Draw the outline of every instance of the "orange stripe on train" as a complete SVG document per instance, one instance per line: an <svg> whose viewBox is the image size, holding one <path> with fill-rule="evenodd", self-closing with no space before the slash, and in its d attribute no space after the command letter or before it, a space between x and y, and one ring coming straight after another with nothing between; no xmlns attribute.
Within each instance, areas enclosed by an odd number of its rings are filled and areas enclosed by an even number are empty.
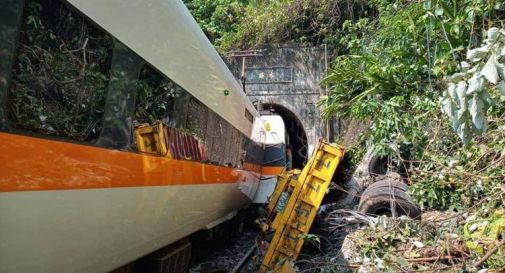
<svg viewBox="0 0 505 273"><path fill-rule="evenodd" d="M279 175L284 169L284 167L282 166L262 166L261 169L261 174L264 175Z"/></svg>
<svg viewBox="0 0 505 273"><path fill-rule="evenodd" d="M21 191L55 190L128 187L205 184L234 183L253 180L257 181L259 173L185 160L177 160L156 156L107 149L58 141L23 136L4 133L0 133L0 192Z"/></svg>

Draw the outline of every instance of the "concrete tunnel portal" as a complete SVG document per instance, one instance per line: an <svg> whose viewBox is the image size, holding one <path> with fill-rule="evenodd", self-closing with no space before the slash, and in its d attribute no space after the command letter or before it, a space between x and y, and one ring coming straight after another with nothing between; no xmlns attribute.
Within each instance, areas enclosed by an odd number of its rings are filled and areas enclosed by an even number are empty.
<svg viewBox="0 0 505 273"><path fill-rule="evenodd" d="M251 102L263 109L269 109L278 114L284 119L290 143L293 147L293 168L301 168L307 157L311 155L320 138L331 139L330 134L340 135L340 126L333 126L334 130L330 132L326 122L320 119L321 113L318 103L327 90L320 83L327 73L327 60L336 53L336 49L326 46L264 45L264 46L248 49L231 51L224 54L224 59L238 83L244 87L244 91Z"/></svg>

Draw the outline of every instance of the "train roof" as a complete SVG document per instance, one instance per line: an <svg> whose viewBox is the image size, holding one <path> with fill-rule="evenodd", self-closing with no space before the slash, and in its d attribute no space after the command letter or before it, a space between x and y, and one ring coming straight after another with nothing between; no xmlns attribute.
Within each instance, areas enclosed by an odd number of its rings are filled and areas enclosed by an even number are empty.
<svg viewBox="0 0 505 273"><path fill-rule="evenodd" d="M259 114L243 92L239 84L234 77L181 0L68 0L69 3L131 49L161 72L178 84L240 131L247 135L251 135L252 125L251 117L248 113L257 118Z"/></svg>

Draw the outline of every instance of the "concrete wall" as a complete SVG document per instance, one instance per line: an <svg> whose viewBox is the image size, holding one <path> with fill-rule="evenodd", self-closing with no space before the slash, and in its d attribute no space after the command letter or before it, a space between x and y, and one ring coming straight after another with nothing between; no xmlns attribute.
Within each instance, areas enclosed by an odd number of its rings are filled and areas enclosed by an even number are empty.
<svg viewBox="0 0 505 273"><path fill-rule="evenodd" d="M322 46L314 47L288 46L269 46L247 51L231 52L224 56L225 61L239 82L243 69L246 79L246 93L253 103L259 102L269 104L276 104L288 109L299 119L305 130L310 150L320 137L326 137L326 123L320 119L320 111L316 104L325 91L320 84L325 75L327 61L331 60L332 51Z"/></svg>

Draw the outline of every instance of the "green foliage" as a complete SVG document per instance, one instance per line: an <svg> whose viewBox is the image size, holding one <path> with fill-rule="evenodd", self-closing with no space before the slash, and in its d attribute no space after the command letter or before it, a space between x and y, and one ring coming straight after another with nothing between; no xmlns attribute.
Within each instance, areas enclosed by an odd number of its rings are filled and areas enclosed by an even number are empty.
<svg viewBox="0 0 505 273"><path fill-rule="evenodd" d="M394 219L390 218L380 217L375 219L373 224L357 231L349 236L352 243L352 247L355 253L350 259L349 263L357 263L362 265L359 270L369 272L396 272L401 271L408 272L418 270L424 270L431 265L431 271L439 271L434 269L435 265L420 264L416 263L410 263L409 260L421 257L429 250L435 253L443 253L443 249L439 244L440 240L450 240L452 244L458 243L458 240L444 238L444 235L459 233L461 229L455 221L451 222L439 223L435 232L433 224L428 222L424 225L418 222L405 218ZM459 265L455 264L454 268L460 271Z"/></svg>
<svg viewBox="0 0 505 273"><path fill-rule="evenodd" d="M17 60L13 74L13 81L9 96L9 115L14 127L26 128L36 132L44 132L48 134L65 136L78 140L89 140L95 138L100 130L108 80L107 69L110 65L110 52L112 48L112 39L87 23L71 11L57 2L42 1L43 5L37 1L29 1L27 5L26 18L23 24Z"/></svg>
<svg viewBox="0 0 505 273"><path fill-rule="evenodd" d="M411 180L415 182L410 188L411 193L417 204L423 208L451 209L460 211L477 204L485 198L503 190L501 188L505 179L505 129L505 116L496 117L493 113L489 126L487 137L480 137L465 147L459 144L457 136L453 133L448 123L439 115L439 124L433 128L433 139L426 145L418 163L412 173ZM503 206L489 201L487 205L491 208Z"/></svg>
<svg viewBox="0 0 505 273"><path fill-rule="evenodd" d="M271 44L291 42L310 44L318 44L322 43L337 44L340 26L344 21L369 15L374 13L365 0L342 1L324 0L259 1L251 0L221 0L217 1L203 0L185 0L186 4L201 27L215 46L222 51L270 43Z"/></svg>
<svg viewBox="0 0 505 273"><path fill-rule="evenodd" d="M304 240L304 243L313 245L319 248L320 248L321 243L320 238L319 236L315 234L310 234L310 233L308 234L300 234L299 237Z"/></svg>
<svg viewBox="0 0 505 273"><path fill-rule="evenodd" d="M8 112L12 127L50 135L61 136L80 141L91 141L96 139L99 135L108 90L113 46L113 39L58 1L28 1L25 19L22 26L19 44L19 51L13 73L13 78L9 96ZM140 123L162 120L171 126L185 119L183 111L178 111L176 101L183 107L185 101L181 99L186 93L178 86L150 67L145 66L137 83L137 91L135 118Z"/></svg>
<svg viewBox="0 0 505 273"><path fill-rule="evenodd" d="M476 272L480 270L474 264L484 255L473 252L469 255L464 246L466 239L463 235L462 218L460 214L450 213L433 212L426 215L428 220L421 222L405 218L382 218L374 219L373 223L347 236L346 240L351 242L348 247L352 248L353 252L349 258L349 263L360 265L359 272L413 272L417 271L438 272ZM503 265L502 255L499 251L487 261L485 268L492 271L492 269L499 270ZM474 241L486 246L488 250L498 241L499 234L492 234L494 240L483 240L484 236L476 237ZM495 212L493 219L496 226L503 227L503 211L500 216ZM476 221L471 220L466 222L473 226ZM451 256L450 260L444 260L445 255ZM482 224L486 221L480 220L478 223ZM419 262L424 259L428 260L425 262Z"/></svg>
<svg viewBox="0 0 505 273"><path fill-rule="evenodd" d="M183 0L202 29L209 39L214 45L219 47L223 42L223 36L229 33L235 33L240 21L241 16L245 11L245 7L249 1L245 0Z"/></svg>
<svg viewBox="0 0 505 273"><path fill-rule="evenodd" d="M443 76L457 70L462 49L479 41L481 26L477 26L476 22L485 21L495 9L495 4L482 1L445 1L421 2L395 1L393 5L386 1L373 1L380 14L377 20L361 19L357 23L345 22L342 28L348 33L339 40L349 50L349 54L339 56L324 83L330 86L331 90L327 97L323 99L323 114L327 117L335 114L364 120L372 119L372 128L366 137L379 153L394 153L395 147L409 145L422 148L427 136L423 128L430 124L430 118L437 110L436 98L440 95L437 91L444 85Z"/></svg>
<svg viewBox="0 0 505 273"><path fill-rule="evenodd" d="M346 151L344 159L344 166L346 170L348 170L353 171L354 169L359 163L362 159L365 154L366 148L361 145L357 144L350 147L346 147Z"/></svg>
<svg viewBox="0 0 505 273"><path fill-rule="evenodd" d="M148 66L144 66L140 74L140 78L137 84L137 94L135 112L135 119L140 123L152 123L165 117L169 118L173 118L173 112L175 108L175 104L178 93L176 89L178 88L174 82L166 79L159 73ZM170 124L170 120L165 120L165 123Z"/></svg>
<svg viewBox="0 0 505 273"><path fill-rule="evenodd" d="M381 154L397 154L399 150L408 149L413 160L410 179L414 183L411 187L412 195L421 207L460 210L473 206L485 197L493 194L505 180L503 142L504 109L499 97L500 79L493 79L490 84L483 84L486 77L482 72L488 59L492 59L491 74L499 74L502 64L497 55L503 51L497 44L501 34L486 43L487 56L479 55L482 49L469 50L473 69L463 62L467 50L477 47L483 41L487 28L501 25L503 16L503 3L499 1L455 1L449 0L427 1L378 1L371 1L380 14L377 18L368 17L342 24L340 43L346 50L338 57L323 83L331 90L321 101L324 118L336 115L371 122L370 129L360 137ZM471 134L465 131L465 147L451 131L451 125L442 114L439 99L446 87L447 75L456 73L452 80L458 82L465 81L463 90L468 91L471 77L480 71L479 81L473 79L479 91L464 93L469 97L464 99L456 93L457 85L450 85L442 103L446 105L449 98L453 108L445 110L459 120L454 128L462 136L461 124L468 121L476 132L484 132L488 128L486 135L473 138L473 142L466 141ZM454 106L456 99L463 102L459 107ZM479 101L471 100L478 94Z"/></svg>
<svg viewBox="0 0 505 273"><path fill-rule="evenodd" d="M369 9L367 2L362 0L346 1L318 0L293 0L291 1L261 1L253 2L248 6L237 32L226 36L228 41L225 47L238 47L251 46L268 43L283 43L290 42L310 44L319 44L324 43L335 44L338 39L340 26L344 21L365 16L373 11Z"/></svg>
<svg viewBox="0 0 505 273"><path fill-rule="evenodd" d="M464 227L464 235L467 247L482 256L496 246L501 238L505 235L505 211L501 210L496 210L491 216L485 219L476 219L468 220ZM505 259L503 259L505 248L503 245L496 250L486 261L487 266L494 268L501 268L505 267Z"/></svg>
<svg viewBox="0 0 505 273"><path fill-rule="evenodd" d="M441 102L444 112L448 115L452 122L453 129L466 145L474 135L481 135L487 131L488 124L487 117L487 112L491 106L500 107L496 103L501 94L505 100L505 65L502 60L505 55L505 30L500 30L496 28L492 28L488 30L487 38L483 46L468 51L467 58L471 63L461 62L462 71L453 75L450 80L448 88L444 93Z"/></svg>

